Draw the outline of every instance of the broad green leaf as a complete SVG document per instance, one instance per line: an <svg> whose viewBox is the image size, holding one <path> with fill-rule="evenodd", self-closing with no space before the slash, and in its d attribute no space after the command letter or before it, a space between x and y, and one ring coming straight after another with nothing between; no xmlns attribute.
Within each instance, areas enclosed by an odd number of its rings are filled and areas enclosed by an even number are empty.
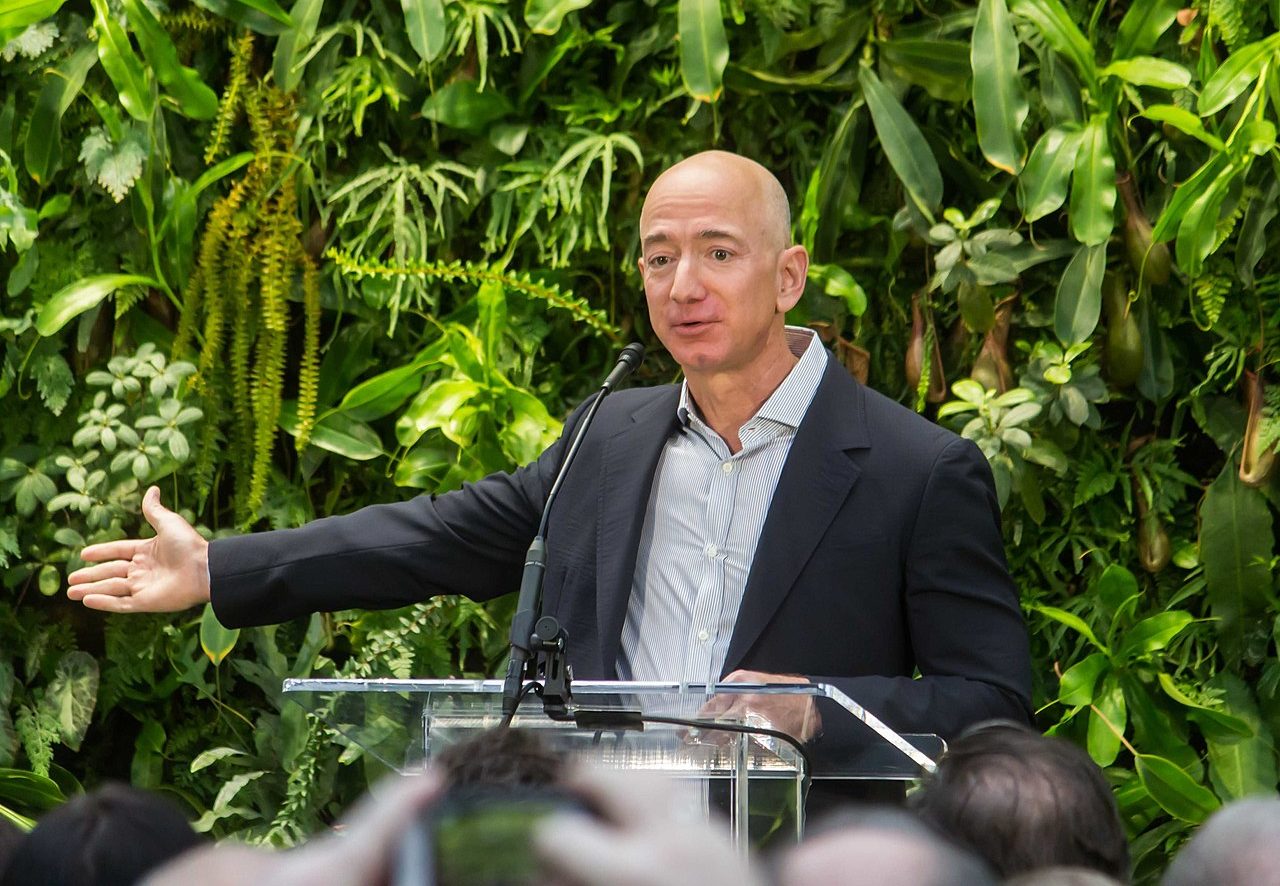
<svg viewBox="0 0 1280 886"><path fill-rule="evenodd" d="M1211 115L1226 107L1254 83L1261 74L1264 67L1280 48L1280 33L1276 33L1231 52L1223 63L1204 85L1200 95L1197 110L1201 116Z"/></svg>
<svg viewBox="0 0 1280 886"><path fill-rule="evenodd" d="M1064 672L1060 682L1058 700L1061 704L1072 707L1087 705L1093 703L1096 687L1099 679L1109 666L1109 660L1107 656L1099 652L1091 654Z"/></svg>
<svg viewBox="0 0 1280 886"><path fill-rule="evenodd" d="M445 427L465 404L479 393L481 388L476 382L465 379L444 379L434 383L419 394L397 421L396 426L397 439L401 446L412 446L428 429Z"/></svg>
<svg viewBox="0 0 1280 886"><path fill-rule="evenodd" d="M1209 687L1223 692L1223 711L1244 723L1252 732L1248 737L1234 736L1205 729L1210 780L1219 796L1228 801L1254 795L1275 794L1277 782L1276 758L1272 740L1262 721L1257 703L1250 688L1240 677L1228 672L1220 672L1209 681Z"/></svg>
<svg viewBox="0 0 1280 886"><path fill-rule="evenodd" d="M52 15L59 10L66 0L6 0L0 7L0 31L19 31Z"/></svg>
<svg viewBox="0 0 1280 886"><path fill-rule="evenodd" d="M285 32L293 25L292 18L273 0L192 0L198 5L218 15L236 22L258 33L274 37Z"/></svg>
<svg viewBox="0 0 1280 886"><path fill-rule="evenodd" d="M1159 39L1175 20L1177 13L1185 4L1184 0L1142 0L1131 4L1119 26L1116 37L1113 59L1121 59L1149 52Z"/></svg>
<svg viewBox="0 0 1280 886"><path fill-rule="evenodd" d="M151 278L133 274L108 274L83 278L61 289L50 298L41 311L36 321L36 329L44 336L54 335L70 320L100 303L104 298L122 287L138 285L158 288L159 284Z"/></svg>
<svg viewBox="0 0 1280 886"><path fill-rule="evenodd" d="M1059 209L1067 199L1069 176L1074 168L1082 134L1080 127L1072 123L1053 127L1045 132L1037 142L1018 179L1017 188L1018 203L1028 222L1033 222Z"/></svg>
<svg viewBox="0 0 1280 886"><path fill-rule="evenodd" d="M941 205L943 185L938 165L921 131L900 103L868 67L864 66L859 69L859 79L882 149L915 205L929 217Z"/></svg>
<svg viewBox="0 0 1280 886"><path fill-rule="evenodd" d="M1116 198L1115 167L1107 132L1107 115L1095 114L1087 123L1082 134L1073 171L1069 219L1073 236L1082 243L1092 246L1104 244L1110 236L1114 226L1114 210Z"/></svg>
<svg viewBox="0 0 1280 886"><path fill-rule="evenodd" d="M78 750L91 721L97 698L99 679L98 662L86 652L76 650L64 654L58 663L55 674L46 691L42 704L46 710L58 724L60 737L64 744L73 750Z"/></svg>
<svg viewBox="0 0 1280 886"><path fill-rule="evenodd" d="M1235 264L1238 277L1249 288L1254 287L1256 266L1268 249L1266 232L1269 225L1280 210L1280 179L1272 177L1262 195L1250 202L1241 225L1236 247Z"/></svg>
<svg viewBox="0 0 1280 886"><path fill-rule="evenodd" d="M1099 73L1101 77L1114 76L1131 84L1173 90L1187 88L1192 80L1191 73L1185 67L1174 62L1147 56L1138 56L1113 62L1105 67Z"/></svg>
<svg viewBox="0 0 1280 886"><path fill-rule="evenodd" d="M524 12L525 22L535 34L553 35L560 29L564 16L570 12L590 6L591 0L526 0Z"/></svg>
<svg viewBox="0 0 1280 886"><path fill-rule="evenodd" d="M1097 325L1101 309L1101 291L1106 262L1106 242L1096 246L1081 246L1064 271L1056 293L1054 325L1055 333L1063 343L1069 345L1087 341L1093 333Z"/></svg>
<svg viewBox="0 0 1280 886"><path fill-rule="evenodd" d="M970 58L973 75L973 100L978 141L984 156L993 166L1015 175L1021 170L1026 157L1026 146L1021 130L1028 114L1028 104L1019 73L1019 44L1004 0L980 0L973 33Z"/></svg>
<svg viewBox="0 0 1280 886"><path fill-rule="evenodd" d="M248 164L254 157L253 152L243 152L227 158L209 168L191 185L183 187L171 207L162 220L157 232L157 237L162 240L177 224L177 218L185 211L194 212L199 195L211 185Z"/></svg>
<svg viewBox="0 0 1280 886"><path fill-rule="evenodd" d="M45 596L52 596L60 590L61 582L61 576L57 567L51 564L44 564L39 571L38 580L38 586L41 593Z"/></svg>
<svg viewBox="0 0 1280 886"><path fill-rule="evenodd" d="M1270 509L1262 493L1245 485L1239 480L1235 462L1229 459L1218 478L1208 487L1201 506L1200 552L1205 574L1207 595L1212 613L1216 618L1220 645L1229 667L1237 666L1243 654L1246 628L1272 606L1270 562L1275 542Z"/></svg>
<svg viewBox="0 0 1280 886"><path fill-rule="evenodd" d="M447 38L447 21L442 0L400 0L405 16L406 28L411 45L422 60L428 62L434 61L444 48Z"/></svg>
<svg viewBox="0 0 1280 886"><path fill-rule="evenodd" d="M1109 674L1104 680L1092 704L1087 730L1087 749L1094 762L1103 767L1111 765L1118 755L1122 744L1121 740L1128 722L1124 693L1114 674Z"/></svg>
<svg viewBox="0 0 1280 886"><path fill-rule="evenodd" d="M715 102L723 89L723 73L729 58L729 49L721 12L720 0L679 0L678 13L678 27L682 78L685 88L692 97L702 102Z"/></svg>
<svg viewBox="0 0 1280 886"><path fill-rule="evenodd" d="M1154 241L1161 242L1171 239L1177 232L1191 206L1217 179L1231 161L1225 153L1219 153L1214 155L1189 178L1177 188L1154 225L1152 235Z"/></svg>
<svg viewBox="0 0 1280 886"><path fill-rule="evenodd" d="M441 485L442 479L456 462L456 453L438 447L422 445L414 447L397 465L393 478L397 486L435 490Z"/></svg>
<svg viewBox="0 0 1280 886"><path fill-rule="evenodd" d="M235 647L240 633L239 629L229 629L223 626L214 613L213 607L210 603L205 605L200 624L200 643L205 655L215 666L219 665Z"/></svg>
<svg viewBox="0 0 1280 886"><path fill-rule="evenodd" d="M1192 277L1199 275L1205 261L1219 245L1218 223L1222 205L1229 193L1238 174L1248 168L1232 163L1189 205L1179 227L1176 240L1175 253L1179 268Z"/></svg>
<svg viewBox="0 0 1280 886"><path fill-rule="evenodd" d="M382 373L358 384L346 393L336 410L358 420L368 421L383 417L398 408L410 397L419 392L426 367L416 364L408 364Z"/></svg>
<svg viewBox="0 0 1280 886"><path fill-rule="evenodd" d="M1092 84L1097 80L1095 55L1088 40L1058 0L1013 0L1011 11L1033 23L1049 46L1068 60L1086 85Z"/></svg>
<svg viewBox="0 0 1280 886"><path fill-rule="evenodd" d="M92 44L83 46L60 66L49 73L35 104L23 149L24 162L28 173L38 184L47 185L59 166L61 157L61 126L62 118L83 87L87 74L98 61L97 48Z"/></svg>
<svg viewBox="0 0 1280 886"><path fill-rule="evenodd" d="M237 756L247 756L246 752L229 747L223 746L203 751L192 760L189 766L189 772L194 773L206 768L219 760Z"/></svg>
<svg viewBox="0 0 1280 886"><path fill-rule="evenodd" d="M1186 709L1188 717L1199 723L1206 734L1213 734L1219 737L1246 738L1255 736L1255 730L1245 721L1227 712L1201 704L1184 693L1177 685L1169 674L1161 672L1158 676L1158 682L1168 697Z"/></svg>
<svg viewBox="0 0 1280 886"><path fill-rule="evenodd" d="M385 454L376 431L363 422L341 413L334 413L322 417L316 421L311 430L310 445L358 461L367 461ZM279 426L287 433L296 438L300 427L297 416L297 401L290 400L281 404Z"/></svg>
<svg viewBox="0 0 1280 886"><path fill-rule="evenodd" d="M1123 661L1162 650L1195 619L1189 612L1174 610L1159 613L1142 620L1125 632L1117 654L1118 660Z"/></svg>
<svg viewBox="0 0 1280 886"><path fill-rule="evenodd" d="M280 88L287 92L295 90L303 75L303 66L298 65L314 37L325 0L297 0L289 13L294 25L279 36L273 58L273 77ZM424 2L439 2L439 0L424 0Z"/></svg>
<svg viewBox="0 0 1280 886"><path fill-rule="evenodd" d="M95 13L95 26L98 38L98 53L104 69L118 91L120 103L133 118L145 123L150 121L154 108L154 103L150 84L143 63L134 52L127 35L112 13L106 0L91 0Z"/></svg>
<svg viewBox="0 0 1280 886"><path fill-rule="evenodd" d="M142 0L122 0L131 28L137 37L145 59L161 84L176 101L181 112L192 119L203 120L211 119L217 114L218 97L193 68L181 65L175 44Z"/></svg>
<svg viewBox="0 0 1280 886"><path fill-rule="evenodd" d="M806 191L799 221L800 236L815 263L827 262L834 255L838 238L843 230L841 215L846 188L851 186L853 199L857 199L859 183L857 174L851 174L854 166L851 157L852 147L859 132L866 133L866 120L861 103L851 101L843 114L833 136L826 140L820 161L811 176ZM860 152L860 159L865 157L865 152Z"/></svg>
<svg viewBox="0 0 1280 886"><path fill-rule="evenodd" d="M826 295L841 299L850 313L857 318L865 313L868 304L865 290L849 272L838 265L830 264L812 264L809 269L810 279L822 286Z"/></svg>
<svg viewBox="0 0 1280 886"><path fill-rule="evenodd" d="M164 727L155 719L148 719L142 726L134 743L134 752L130 769L130 784L145 789L154 789L162 782L163 762L162 752L166 738Z"/></svg>
<svg viewBox="0 0 1280 886"><path fill-rule="evenodd" d="M422 106L422 115L427 119L460 129L477 132L511 112L512 106L504 96L491 90L480 90L475 80L458 80L444 86L428 97Z"/></svg>
<svg viewBox="0 0 1280 886"><path fill-rule="evenodd" d="M1173 393L1173 364L1166 333L1158 322L1157 311L1150 306L1150 299L1139 300L1138 320L1143 342L1143 362L1137 385L1139 392L1153 402L1162 402Z"/></svg>
<svg viewBox="0 0 1280 886"><path fill-rule="evenodd" d="M971 72L969 43L957 40L896 38L880 42L878 48L880 60L904 81L922 87L936 99L952 102L963 102L969 100Z"/></svg>
<svg viewBox="0 0 1280 886"><path fill-rule="evenodd" d="M1078 616L1061 608L1040 604L1032 604L1030 608L1035 611L1074 630L1084 637L1104 654L1110 655L1110 649L1099 640L1091 628Z"/></svg>
<svg viewBox="0 0 1280 886"><path fill-rule="evenodd" d="M1130 570L1118 564L1110 564L1103 572L1093 589L1094 593L1113 615L1119 613L1124 606L1139 594L1139 587L1135 576Z"/></svg>
<svg viewBox="0 0 1280 886"><path fill-rule="evenodd" d="M1170 716L1167 704L1157 704L1157 690L1149 686L1134 673L1127 671L1117 671L1121 684L1125 691L1126 703L1133 732L1133 743L1138 747L1167 758L1188 771L1195 771L1200 765L1200 754L1190 746L1187 740L1185 725L1181 721Z"/></svg>
<svg viewBox="0 0 1280 886"><path fill-rule="evenodd" d="M1136 758L1136 769L1141 782L1158 805L1175 818L1194 824L1200 824L1221 805L1218 799L1207 789L1199 784L1173 762L1162 757L1140 753Z"/></svg>
<svg viewBox="0 0 1280 886"><path fill-rule="evenodd" d="M1186 109L1174 105L1157 104L1147 106L1141 115L1156 122L1165 123L1198 140L1217 151L1225 151L1226 147L1222 140L1206 130L1199 117Z"/></svg>
<svg viewBox="0 0 1280 886"><path fill-rule="evenodd" d="M44 812L66 802L66 797L58 784L49 778L25 769L0 768L0 802L21 807L35 813Z"/></svg>

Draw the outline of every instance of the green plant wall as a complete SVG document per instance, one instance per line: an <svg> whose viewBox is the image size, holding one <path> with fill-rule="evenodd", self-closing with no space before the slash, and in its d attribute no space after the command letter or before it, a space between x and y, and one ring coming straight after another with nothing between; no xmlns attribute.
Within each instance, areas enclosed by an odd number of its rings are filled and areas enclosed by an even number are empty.
<svg viewBox="0 0 1280 886"><path fill-rule="evenodd" d="M119 776L182 796L209 832L288 845L313 831L362 790L377 768L278 695L281 676L493 674L502 654L508 605L445 599L390 613L345 612L272 628L227 632L207 613L110 619L69 604L59 592L82 544L138 532L140 493L151 483L209 534L282 526L459 483L528 460L547 443L620 341L649 337L635 265L635 223L646 183L672 160L713 146L745 153L775 170L793 196L794 232L815 258L809 289L792 322L814 324L853 374L976 441L989 458L1001 497L1009 557L1032 631L1040 726L1081 743L1108 772L1134 840L1137 879L1149 882L1188 831L1224 801L1275 788L1280 705L1274 530L1280 324L1279 3L878 0L558 0L297 0L15 0L0 10L0 768L0 815L30 816L81 785ZM670 381L677 369L660 355L642 370L648 382Z"/></svg>

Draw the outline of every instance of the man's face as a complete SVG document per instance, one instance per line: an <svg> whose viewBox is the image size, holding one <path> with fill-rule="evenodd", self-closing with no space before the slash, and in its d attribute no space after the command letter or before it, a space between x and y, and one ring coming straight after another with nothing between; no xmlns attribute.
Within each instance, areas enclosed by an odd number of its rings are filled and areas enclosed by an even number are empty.
<svg viewBox="0 0 1280 886"><path fill-rule="evenodd" d="M756 175L732 162L704 160L680 165L661 176L646 197L640 227L642 254L639 263L653 330L687 374L714 374L750 371L754 362L782 337L782 315L800 297L806 263L801 246L783 249L785 233L770 215Z"/></svg>

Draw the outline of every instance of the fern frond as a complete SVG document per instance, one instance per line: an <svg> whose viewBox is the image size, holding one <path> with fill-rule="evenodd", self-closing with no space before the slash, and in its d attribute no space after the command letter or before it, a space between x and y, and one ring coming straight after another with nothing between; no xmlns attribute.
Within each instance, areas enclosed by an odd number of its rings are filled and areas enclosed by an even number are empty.
<svg viewBox="0 0 1280 886"><path fill-rule="evenodd" d="M230 131L244 102L243 93L247 85L254 46L253 32L245 29L233 48L227 81L204 156L204 162L208 165L213 163L226 152Z"/></svg>
<svg viewBox="0 0 1280 886"><path fill-rule="evenodd" d="M537 280L526 272L510 272L490 265L458 262L408 262L401 265L392 265L372 260L359 260L336 248L330 248L325 254L335 265L340 272L357 280L367 277L390 279L407 276L438 280L445 283L465 282L477 285L494 284L544 302L551 307L567 311L577 320L613 341L621 341L621 331L610 322L605 312L592 308L585 300L563 291L556 285Z"/></svg>

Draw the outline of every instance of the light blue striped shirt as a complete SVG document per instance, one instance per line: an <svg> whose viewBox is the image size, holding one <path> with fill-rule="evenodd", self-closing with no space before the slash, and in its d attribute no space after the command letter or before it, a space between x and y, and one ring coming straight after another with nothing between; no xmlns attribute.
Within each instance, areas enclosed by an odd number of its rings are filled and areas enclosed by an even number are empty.
<svg viewBox="0 0 1280 886"><path fill-rule="evenodd" d="M624 680L683 680L689 682L715 682L720 676L762 528L796 431L818 388L827 360L825 349L810 330L787 326L787 344L799 361L756 413L738 430L742 449L732 454L724 440L702 420L685 384L677 410L682 429L668 440L660 457L647 506L621 642L617 676Z"/></svg>

